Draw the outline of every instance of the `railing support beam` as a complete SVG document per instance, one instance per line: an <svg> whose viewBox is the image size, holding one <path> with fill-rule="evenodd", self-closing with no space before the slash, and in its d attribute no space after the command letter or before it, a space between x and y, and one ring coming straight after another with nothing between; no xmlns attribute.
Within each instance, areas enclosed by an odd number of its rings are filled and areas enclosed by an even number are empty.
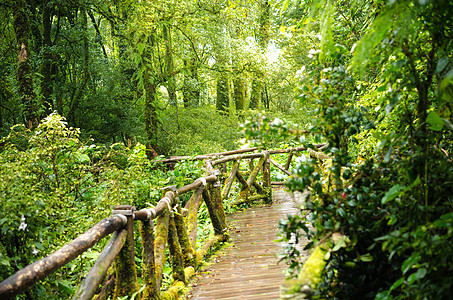
<svg viewBox="0 0 453 300"><path fill-rule="evenodd" d="M128 205L120 205L114 207L113 214L121 214L127 217L127 223L126 227L127 233L126 241L122 249L115 259L115 270L116 278L115 291L114 293L115 297L132 296L138 289L137 275L136 271L135 260L134 237L134 221L133 214L135 207Z"/></svg>

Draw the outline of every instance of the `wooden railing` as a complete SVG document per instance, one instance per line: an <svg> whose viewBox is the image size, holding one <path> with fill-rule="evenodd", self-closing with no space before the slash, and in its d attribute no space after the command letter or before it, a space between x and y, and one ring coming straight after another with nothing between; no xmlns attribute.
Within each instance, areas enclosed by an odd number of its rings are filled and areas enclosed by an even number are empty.
<svg viewBox="0 0 453 300"><path fill-rule="evenodd" d="M114 207L112 216L102 220L77 238L50 255L24 268L0 283L0 299L12 297L20 293L74 259L104 238L113 233L111 239L74 295L72 299L90 299L98 293L97 299L105 299L113 293L113 299L123 296L130 296L138 291L138 284L135 260L134 222L138 222L142 245L142 283L146 286L141 293L141 299L156 299L177 294L179 290L195 272L210 250L221 242L227 241L229 237L224 208L223 199L228 198L234 179L240 183L241 190L235 204L260 200L271 202L270 163L290 176L288 170L294 153L307 150L303 147L289 149L255 152L261 149L253 148L192 157L180 157L163 160L164 164L186 159L206 159L206 176L197 179L191 184L178 188L174 186L164 188L162 198L155 207L138 210L128 204ZM197 250L197 215L203 200L206 204L215 235ZM166 262L167 244L174 282L166 291L162 291L163 270ZM284 153L290 154L284 167L272 160L269 155ZM180 207L179 196L191 192L193 193L184 208ZM241 160L249 160L249 173L240 170ZM115 276L106 279L109 268L114 262ZM256 178L261 171L262 185ZM230 172L226 172L230 164ZM324 145L315 145L319 148Z"/></svg>

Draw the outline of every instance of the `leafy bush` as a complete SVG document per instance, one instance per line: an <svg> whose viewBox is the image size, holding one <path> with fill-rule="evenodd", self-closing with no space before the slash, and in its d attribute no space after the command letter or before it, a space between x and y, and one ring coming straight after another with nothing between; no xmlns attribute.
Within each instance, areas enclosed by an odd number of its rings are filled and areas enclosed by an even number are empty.
<svg viewBox="0 0 453 300"><path fill-rule="evenodd" d="M323 163L314 158L302 161L293 169L296 176L287 183L289 189L303 191L308 188L313 194L303 209L303 217L294 217L282 223L283 237L306 235L313 241L305 248L309 249L338 233L344 236L324 257L329 260L320 285L315 293L314 298L359 299L450 299L452 294L453 218L452 192L453 182L453 161L449 158L452 151L453 128L451 124L451 44L432 38L437 36L452 37L453 31L444 26L452 8L441 1L392 1L387 5L377 6L374 11L378 16L358 44L351 61L349 50L335 41L337 26L325 28L318 53L307 65L300 77L300 100L316 102L317 111L311 132L330 144L324 151L332 158ZM335 3L327 1L323 24L331 24L335 12L345 9L344 2ZM297 251L288 251L287 258L297 276ZM370 90L359 89L363 82ZM314 1L316 7L325 1ZM305 225L307 218L312 226Z"/></svg>
<svg viewBox="0 0 453 300"><path fill-rule="evenodd" d="M192 155L226 151L235 149L237 140L239 139L239 125L237 119L233 116L228 116L221 114L212 107L180 108L177 115L174 108L169 108L163 112L161 116L163 128L160 132L159 140L160 154L171 155Z"/></svg>

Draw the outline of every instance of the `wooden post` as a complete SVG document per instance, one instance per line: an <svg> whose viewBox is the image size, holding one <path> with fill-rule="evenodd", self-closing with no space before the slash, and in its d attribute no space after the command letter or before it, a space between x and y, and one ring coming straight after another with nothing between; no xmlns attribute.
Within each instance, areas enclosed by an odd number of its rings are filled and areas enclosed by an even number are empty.
<svg viewBox="0 0 453 300"><path fill-rule="evenodd" d="M235 161L233 164L231 171L228 177L225 182L224 187L222 191L222 199L226 199L228 197L229 193L230 190L239 167L239 161Z"/></svg>
<svg viewBox="0 0 453 300"><path fill-rule="evenodd" d="M289 156L288 157L287 161L285 165L285 169L284 167L285 170L289 170L290 165L293 157L293 152L290 152Z"/></svg>
<svg viewBox="0 0 453 300"><path fill-rule="evenodd" d="M171 257L171 261L173 273L173 277L175 281L180 281L186 283L186 280L184 270L185 266L184 265L184 260L181 247L179 240L176 226L175 221L175 217L173 212L170 217L169 225L168 242Z"/></svg>
<svg viewBox="0 0 453 300"><path fill-rule="evenodd" d="M126 241L121 251L117 256L115 261L116 283L115 287L114 298L126 296L132 296L138 289L135 261L134 234L133 213L136 207L129 205L120 205L114 207L113 214L120 214L126 216L127 220L126 228L127 232L127 236Z"/></svg>
<svg viewBox="0 0 453 300"><path fill-rule="evenodd" d="M156 287L157 291L160 291L162 280L163 269L166 260L165 255L165 247L167 242L169 221L169 217L170 213L165 209L162 214L158 216L156 221L155 236L154 246L155 256L155 265L156 283Z"/></svg>
<svg viewBox="0 0 453 300"><path fill-rule="evenodd" d="M270 169L269 152L265 150L265 159L263 165L263 185L266 196L267 196L266 201L268 203L272 203L272 192L270 174Z"/></svg>
<svg viewBox="0 0 453 300"><path fill-rule="evenodd" d="M220 189L220 182L216 180L216 182L208 184L208 191L203 190L203 198L207 206L214 229L215 234L224 236L224 240L228 240L229 236L227 229L226 218L222 201ZM219 176L219 171L217 170L211 170L212 174Z"/></svg>
<svg viewBox="0 0 453 300"><path fill-rule="evenodd" d="M153 300L158 299L158 293L157 284L155 263L154 250L154 220L145 220L140 222L140 226L139 229L142 241L142 248L143 246L142 255L142 278L143 282L146 286L144 290L141 298L142 300L149 299Z"/></svg>
<svg viewBox="0 0 453 300"><path fill-rule="evenodd" d="M165 264L166 259L165 254L165 247L167 243L168 237L169 225L170 213L171 207L168 207L172 204L168 200L167 205L168 209L164 209L162 213L158 216L156 221L155 236L154 246L155 256L155 261L156 287L157 291L160 291L162 280L163 268ZM172 191L176 190L176 186L171 186L162 189L164 198L161 199L169 199L165 197L167 191Z"/></svg>
<svg viewBox="0 0 453 300"><path fill-rule="evenodd" d="M92 299L97 289L104 279L110 266L114 260L116 256L122 248L126 240L127 232L124 228L123 230L115 232L109 242L106 246L101 254L96 261L94 265L90 271L87 276L80 285L72 299L75 300L87 300Z"/></svg>
<svg viewBox="0 0 453 300"><path fill-rule="evenodd" d="M188 203L188 211L187 220L186 218L187 223L189 238L191 245L193 249L196 248L197 232L197 226L198 222L197 215L199 207L201 204L201 199L204 188L203 186L200 186L193 194L189 200Z"/></svg>
<svg viewBox="0 0 453 300"><path fill-rule="evenodd" d="M248 187L240 192L239 199L243 199L240 201L243 202L242 200L247 200L249 195L250 189L258 174L263 167L263 164L265 160L265 157L261 157L258 163L252 171L247 180L247 185Z"/></svg>
<svg viewBox="0 0 453 300"><path fill-rule="evenodd" d="M174 215L174 218L179 245L180 245L183 257L185 267L191 266L196 269L196 253L193 247L189 238L187 227L185 223L183 218L181 206L177 206L176 211ZM199 196L201 199L201 191ZM196 226L195 229L196 232ZM195 237L196 240L196 234Z"/></svg>

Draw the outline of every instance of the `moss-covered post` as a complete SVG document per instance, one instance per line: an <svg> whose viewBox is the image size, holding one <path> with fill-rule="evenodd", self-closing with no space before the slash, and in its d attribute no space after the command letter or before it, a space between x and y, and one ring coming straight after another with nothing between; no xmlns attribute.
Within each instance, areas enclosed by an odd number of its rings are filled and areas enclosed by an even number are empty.
<svg viewBox="0 0 453 300"><path fill-rule="evenodd" d="M163 268L165 264L166 259L165 254L165 248L167 241L169 221L169 216L170 214L166 209L161 215L157 217L155 231L154 249L155 255L155 263L156 285L157 291L160 291L162 280Z"/></svg>
<svg viewBox="0 0 453 300"><path fill-rule="evenodd" d="M254 168L254 160L252 157L249 161L249 172L251 173Z"/></svg>
<svg viewBox="0 0 453 300"><path fill-rule="evenodd" d="M221 185L219 180L215 181L215 182L208 184L208 188L212 203L214 207L214 213L217 217L219 222L219 227L214 229L215 234L220 234L224 236L227 241L229 236L227 228L225 212L223 205L222 197L220 189L221 189ZM219 176L219 170L212 170L210 174Z"/></svg>
<svg viewBox="0 0 453 300"><path fill-rule="evenodd" d="M222 235L224 238L224 240L228 240L229 236L227 228L226 219L221 194L221 184L218 179L216 182L208 184L208 193L203 192L203 196L207 206L214 229L215 235ZM207 171L208 175L214 175L218 177L220 173L219 170L213 170L210 162L207 162Z"/></svg>
<svg viewBox="0 0 453 300"><path fill-rule="evenodd" d="M285 170L289 170L290 166L293 156L293 152L290 152L286 163L285 166Z"/></svg>
<svg viewBox="0 0 453 300"><path fill-rule="evenodd" d="M269 151L265 151L265 159L263 165L263 169L262 173L263 177L263 183L264 191L267 197L266 200L267 204L272 202L272 192L270 174L270 166L269 155Z"/></svg>
<svg viewBox="0 0 453 300"><path fill-rule="evenodd" d="M166 209L157 217L156 222L155 232L154 249L155 261L156 287L157 291L160 291L162 280L163 268L165 264L166 260L165 253L165 248L167 243L169 227L170 211L170 206L169 209ZM164 200L166 192L170 190L174 190L174 187L163 188L163 192Z"/></svg>
<svg viewBox="0 0 453 300"><path fill-rule="evenodd" d="M181 246L179 241L176 224L175 219L175 214L171 212L169 224L168 242L171 258L171 262L173 273L173 279L176 281L180 281L186 283L186 280L184 272L184 259Z"/></svg>
<svg viewBox="0 0 453 300"><path fill-rule="evenodd" d="M114 207L113 214L117 214L124 215L127 219L127 226L126 224L127 236L126 241L122 249L115 260L116 285L115 286L114 298L126 296L131 296L136 292L138 288L135 261L134 236L133 213L136 207L129 205L120 205Z"/></svg>
<svg viewBox="0 0 453 300"><path fill-rule="evenodd" d="M183 257L184 264L186 267L189 266L196 267L196 253L193 247L189 238L188 230L183 217L181 206L178 205L176 208L176 211L174 215L174 218L179 245L180 245ZM199 195L201 198L201 191Z"/></svg>
<svg viewBox="0 0 453 300"><path fill-rule="evenodd" d="M196 248L197 232L197 228L198 220L197 218L198 210L201 204L202 195L203 191L205 188L204 186L200 186L192 195L188 202L188 214L186 220L186 222L188 230L189 238L192 248L194 249Z"/></svg>
<svg viewBox="0 0 453 300"><path fill-rule="evenodd" d="M142 268L142 281L146 286L144 290L141 298L142 300L149 299L153 300L158 298L158 294L156 277L155 270L154 245L154 220L149 219L141 222L139 227L140 233L142 240L143 245L142 256L143 263Z"/></svg>
<svg viewBox="0 0 453 300"><path fill-rule="evenodd" d="M259 172L263 169L263 165L265 161L265 156L262 156L256 166L254 167L249 176L247 180L247 187L246 189L242 189L239 195L239 200L244 200L245 202L248 198L250 193L250 189L252 186ZM242 202L244 201L239 201Z"/></svg>

